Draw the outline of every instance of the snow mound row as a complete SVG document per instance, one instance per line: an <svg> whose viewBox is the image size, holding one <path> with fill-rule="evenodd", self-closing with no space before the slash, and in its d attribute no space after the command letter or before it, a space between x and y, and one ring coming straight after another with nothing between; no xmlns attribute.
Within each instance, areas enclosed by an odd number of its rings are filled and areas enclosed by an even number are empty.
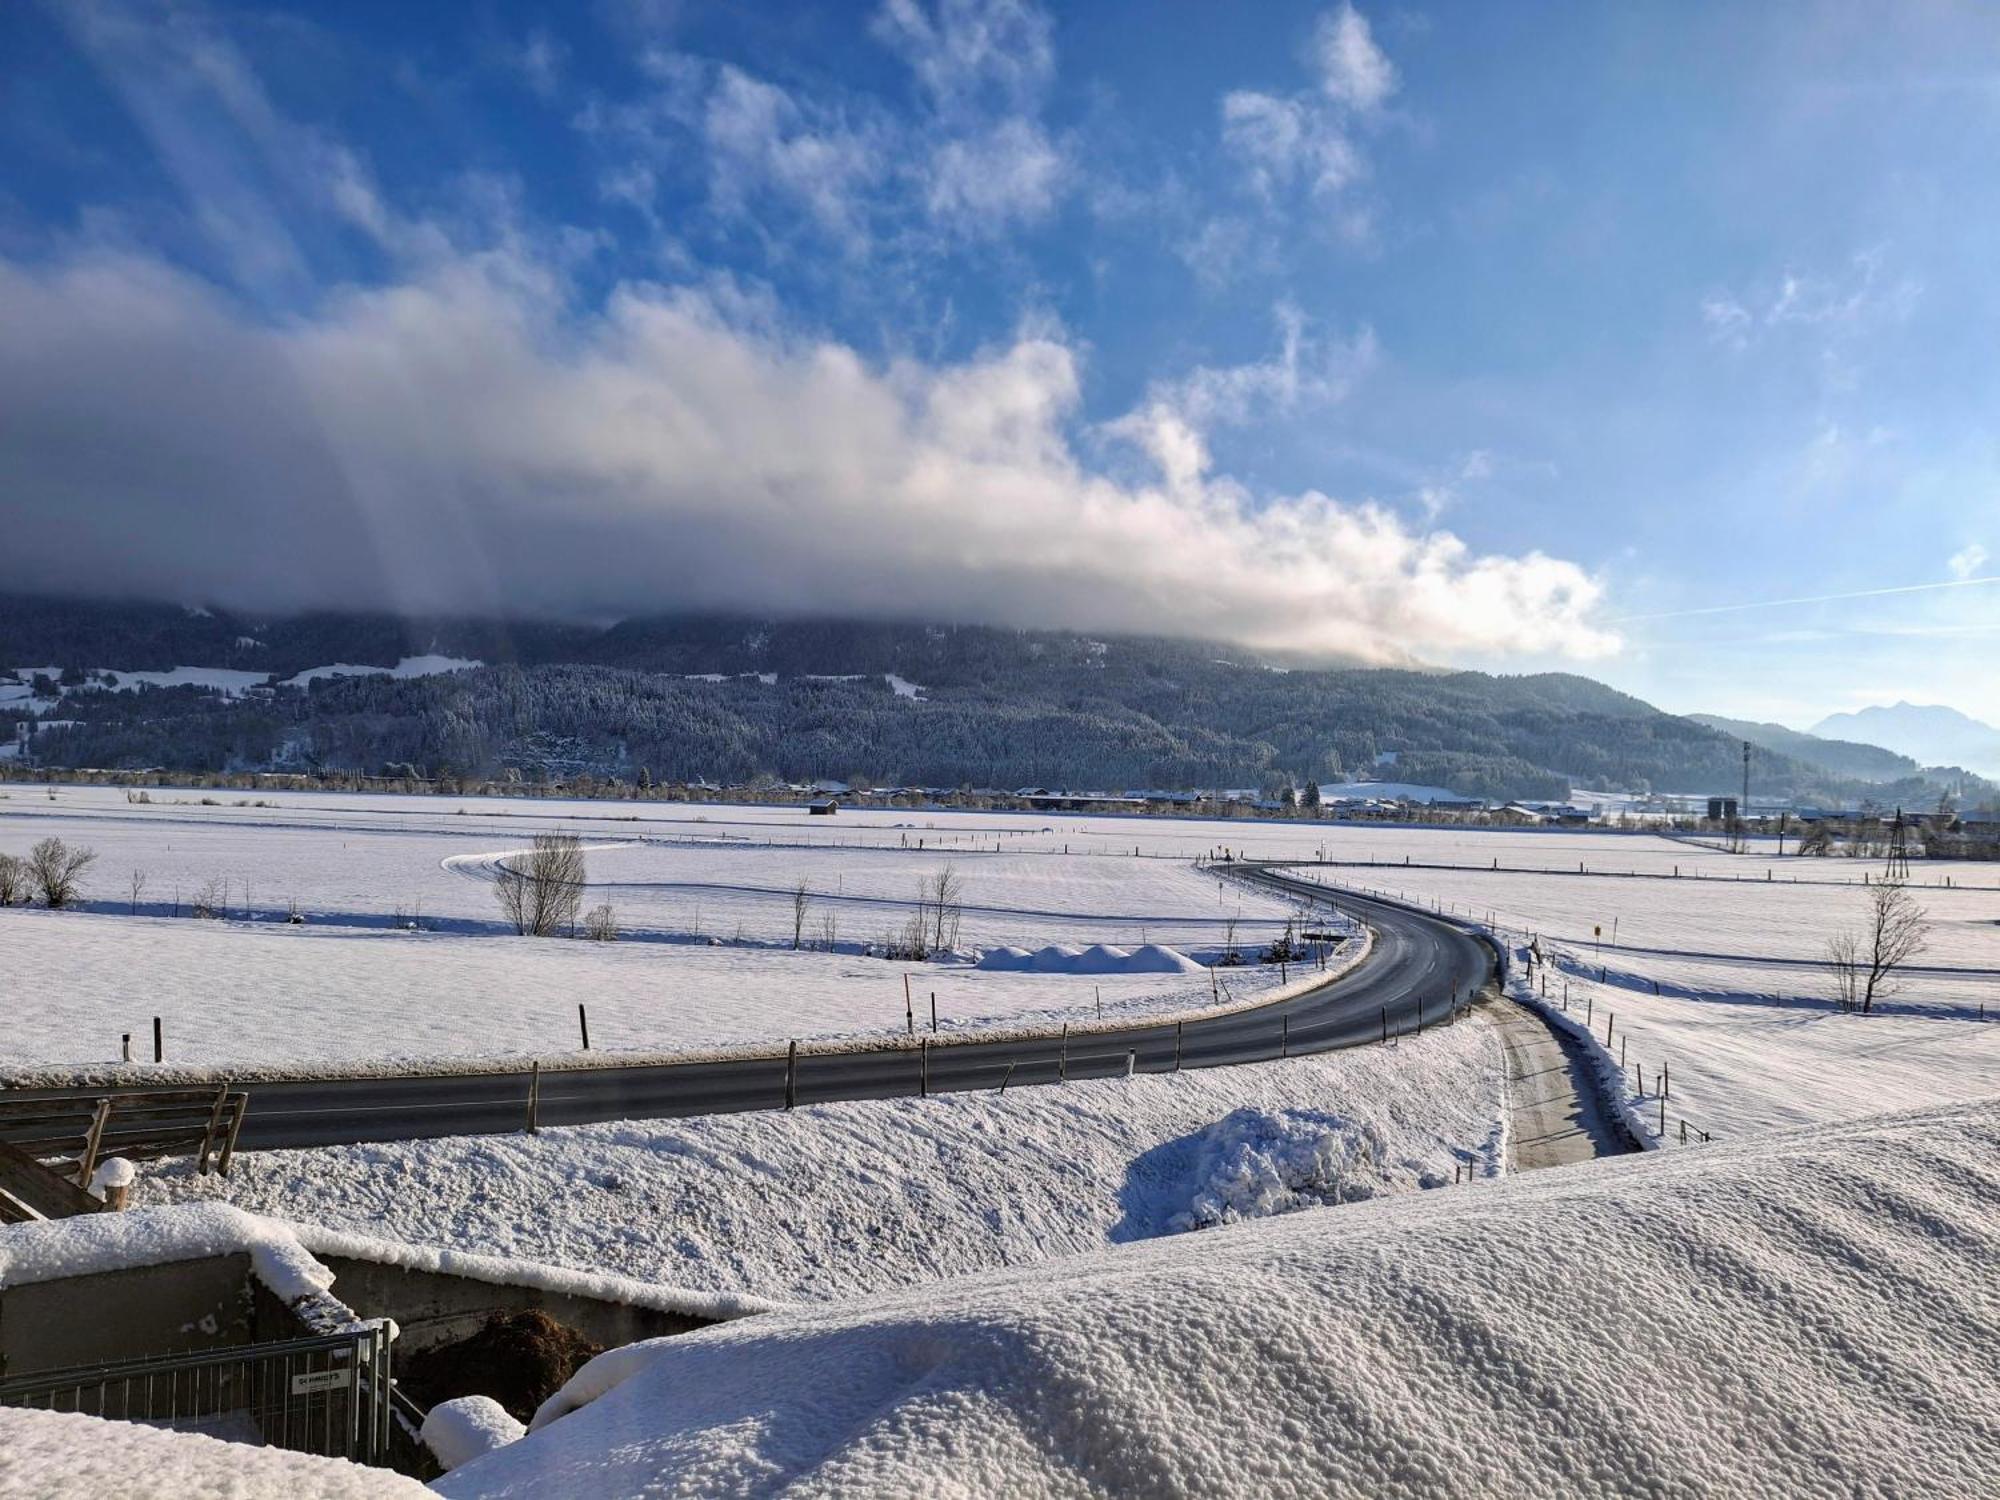
<svg viewBox="0 0 2000 1500"><path fill-rule="evenodd" d="M981 970L1051 974L1107 975L1203 972L1201 964L1172 947L1150 943L1130 948L1099 943L1083 949L1072 945L1052 944L1036 950L1007 946L986 950L975 966Z"/></svg>

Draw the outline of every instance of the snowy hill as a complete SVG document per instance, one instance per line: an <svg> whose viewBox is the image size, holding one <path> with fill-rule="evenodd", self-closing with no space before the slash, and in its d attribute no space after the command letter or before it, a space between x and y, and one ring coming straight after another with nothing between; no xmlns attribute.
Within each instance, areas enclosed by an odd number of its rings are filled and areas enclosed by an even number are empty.
<svg viewBox="0 0 2000 1500"><path fill-rule="evenodd" d="M1539 1495L1988 1495L2000 1462L2000 1334L1991 1289L2000 1264L2000 1102L1991 1101L1304 1213L824 1309L774 1314L601 1356L545 1407L531 1435L448 1475L436 1488L456 1497L808 1493L1348 1496Z"/></svg>

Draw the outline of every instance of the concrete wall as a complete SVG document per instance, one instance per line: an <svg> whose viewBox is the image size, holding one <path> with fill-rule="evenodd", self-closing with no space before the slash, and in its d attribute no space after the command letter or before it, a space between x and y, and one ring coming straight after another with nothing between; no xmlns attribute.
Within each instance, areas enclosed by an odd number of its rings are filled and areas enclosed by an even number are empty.
<svg viewBox="0 0 2000 1500"><path fill-rule="evenodd" d="M261 1338L288 1337L293 1330L260 1330L248 1254L234 1254L11 1287L0 1295L0 1374L15 1376L94 1362L236 1346Z"/></svg>
<svg viewBox="0 0 2000 1500"><path fill-rule="evenodd" d="M407 1354L474 1334L492 1313L537 1310L608 1348L646 1339L687 1332L706 1325L711 1320L633 1307L613 1301L545 1291L537 1288L491 1284L453 1275L417 1270L336 1255L318 1255L318 1259L335 1273L334 1296L362 1317L391 1317L399 1324L398 1354Z"/></svg>

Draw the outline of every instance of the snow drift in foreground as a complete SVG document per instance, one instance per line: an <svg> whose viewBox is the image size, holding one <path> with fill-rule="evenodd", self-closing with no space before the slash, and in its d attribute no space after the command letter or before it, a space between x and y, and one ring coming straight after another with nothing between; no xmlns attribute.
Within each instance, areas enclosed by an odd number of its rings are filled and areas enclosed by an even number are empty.
<svg viewBox="0 0 2000 1500"><path fill-rule="evenodd" d="M116 1497L120 1500L250 1500L254 1497L282 1497L286 1500L434 1500L433 1492L412 1478L338 1459L224 1441L204 1434L162 1430L141 1423L112 1422L80 1414L0 1407L0 1496L13 1500L54 1500L58 1497Z"/></svg>
<svg viewBox="0 0 2000 1500"><path fill-rule="evenodd" d="M2000 1462L2000 1332L1991 1289L2000 1270L2000 1100L1554 1171L1205 1232L823 1309L775 1314L614 1352L583 1368L524 1439L447 1475L435 1488L453 1497L809 1493L1349 1496L1524 1495L1987 1495Z"/></svg>

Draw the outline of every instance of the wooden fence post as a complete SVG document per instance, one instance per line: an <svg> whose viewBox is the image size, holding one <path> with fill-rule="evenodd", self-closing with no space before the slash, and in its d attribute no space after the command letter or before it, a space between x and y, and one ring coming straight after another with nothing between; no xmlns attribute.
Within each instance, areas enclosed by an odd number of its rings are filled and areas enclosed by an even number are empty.
<svg viewBox="0 0 2000 1500"><path fill-rule="evenodd" d="M197 1160L198 1175L207 1175L209 1168L209 1159L214 1143L214 1138L221 1125L228 1096L227 1080L217 1089L208 1124L204 1132Z"/></svg>
<svg viewBox="0 0 2000 1500"><path fill-rule="evenodd" d="M87 1137L84 1152L78 1164L77 1186L87 1190L95 1169L104 1131L112 1108L112 1098L104 1097L97 1101L94 1115Z"/></svg>
<svg viewBox="0 0 2000 1500"><path fill-rule="evenodd" d="M155 1063L163 1062L163 1042L162 1019L156 1015L153 1019L154 1059Z"/></svg>
<svg viewBox="0 0 2000 1500"><path fill-rule="evenodd" d="M788 1111L794 1108L796 1101L796 1086L797 1042L795 1038L788 1043L785 1083L785 1109Z"/></svg>
<svg viewBox="0 0 2000 1500"><path fill-rule="evenodd" d="M590 1050L590 1044L585 1005L580 1001L577 1007L580 1030L581 1034L582 1050Z"/></svg>

